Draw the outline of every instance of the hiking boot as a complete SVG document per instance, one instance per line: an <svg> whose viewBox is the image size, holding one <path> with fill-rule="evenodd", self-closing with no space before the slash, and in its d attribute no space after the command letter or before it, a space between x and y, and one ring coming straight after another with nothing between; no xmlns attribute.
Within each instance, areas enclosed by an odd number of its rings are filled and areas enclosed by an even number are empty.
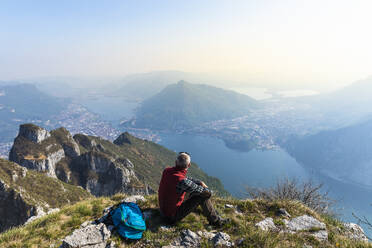
<svg viewBox="0 0 372 248"><path fill-rule="evenodd" d="M227 218L218 217L217 221L216 221L210 224L216 227L221 227L231 222L231 220Z"/></svg>

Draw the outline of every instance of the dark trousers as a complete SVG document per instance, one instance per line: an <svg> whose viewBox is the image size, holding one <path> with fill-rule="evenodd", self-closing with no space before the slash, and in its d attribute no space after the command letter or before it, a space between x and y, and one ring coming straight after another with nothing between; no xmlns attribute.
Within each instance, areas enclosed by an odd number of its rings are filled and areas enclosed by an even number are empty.
<svg viewBox="0 0 372 248"><path fill-rule="evenodd" d="M175 216L169 221L173 224L181 220L193 211L200 205L202 208L203 214L208 220L211 224L215 223L218 219L218 215L212 204L210 200L210 197L206 197L198 195L199 196L193 196L188 199L182 203L180 207L178 208L176 213Z"/></svg>

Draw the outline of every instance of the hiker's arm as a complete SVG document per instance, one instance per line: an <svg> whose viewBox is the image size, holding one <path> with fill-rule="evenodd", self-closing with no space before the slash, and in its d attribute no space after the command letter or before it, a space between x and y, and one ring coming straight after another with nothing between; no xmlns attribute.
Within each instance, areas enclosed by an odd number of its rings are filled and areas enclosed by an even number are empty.
<svg viewBox="0 0 372 248"><path fill-rule="evenodd" d="M195 183L205 188L209 188L208 187L203 181L189 177L187 178L189 179Z"/></svg>
<svg viewBox="0 0 372 248"><path fill-rule="evenodd" d="M182 193L185 192L190 193L191 197L193 195L206 195L210 194L210 193L209 189L205 188L202 186L197 184L193 181L187 178L184 179L177 184L176 189L178 193Z"/></svg>

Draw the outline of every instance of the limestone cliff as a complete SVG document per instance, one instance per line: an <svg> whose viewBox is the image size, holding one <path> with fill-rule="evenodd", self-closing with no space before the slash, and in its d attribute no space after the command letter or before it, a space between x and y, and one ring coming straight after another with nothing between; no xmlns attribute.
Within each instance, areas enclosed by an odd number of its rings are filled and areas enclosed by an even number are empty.
<svg viewBox="0 0 372 248"><path fill-rule="evenodd" d="M9 160L17 163L29 169L38 170L36 171L44 172L48 175L56 178L56 166L65 156L65 148L68 154L70 152L68 139L66 142L57 142L56 137L43 128L30 124L25 124L20 126L19 133L15 140L9 155Z"/></svg>
<svg viewBox="0 0 372 248"><path fill-rule="evenodd" d="M29 170L16 164L0 158L0 217L0 232L19 225L23 224L32 217L36 216L40 216L55 208L59 208L68 203L73 203L92 196L88 192L78 187L66 184L56 179L34 171Z"/></svg>

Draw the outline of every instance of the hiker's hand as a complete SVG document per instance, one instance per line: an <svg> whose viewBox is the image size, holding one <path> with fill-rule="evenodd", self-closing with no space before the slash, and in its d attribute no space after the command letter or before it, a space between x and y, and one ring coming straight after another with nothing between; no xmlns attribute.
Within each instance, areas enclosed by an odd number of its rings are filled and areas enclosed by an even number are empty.
<svg viewBox="0 0 372 248"><path fill-rule="evenodd" d="M201 180L200 184L202 187L207 188L209 187L202 181Z"/></svg>
<svg viewBox="0 0 372 248"><path fill-rule="evenodd" d="M201 195L204 197L209 198L211 197L211 191L209 190L204 190Z"/></svg>

